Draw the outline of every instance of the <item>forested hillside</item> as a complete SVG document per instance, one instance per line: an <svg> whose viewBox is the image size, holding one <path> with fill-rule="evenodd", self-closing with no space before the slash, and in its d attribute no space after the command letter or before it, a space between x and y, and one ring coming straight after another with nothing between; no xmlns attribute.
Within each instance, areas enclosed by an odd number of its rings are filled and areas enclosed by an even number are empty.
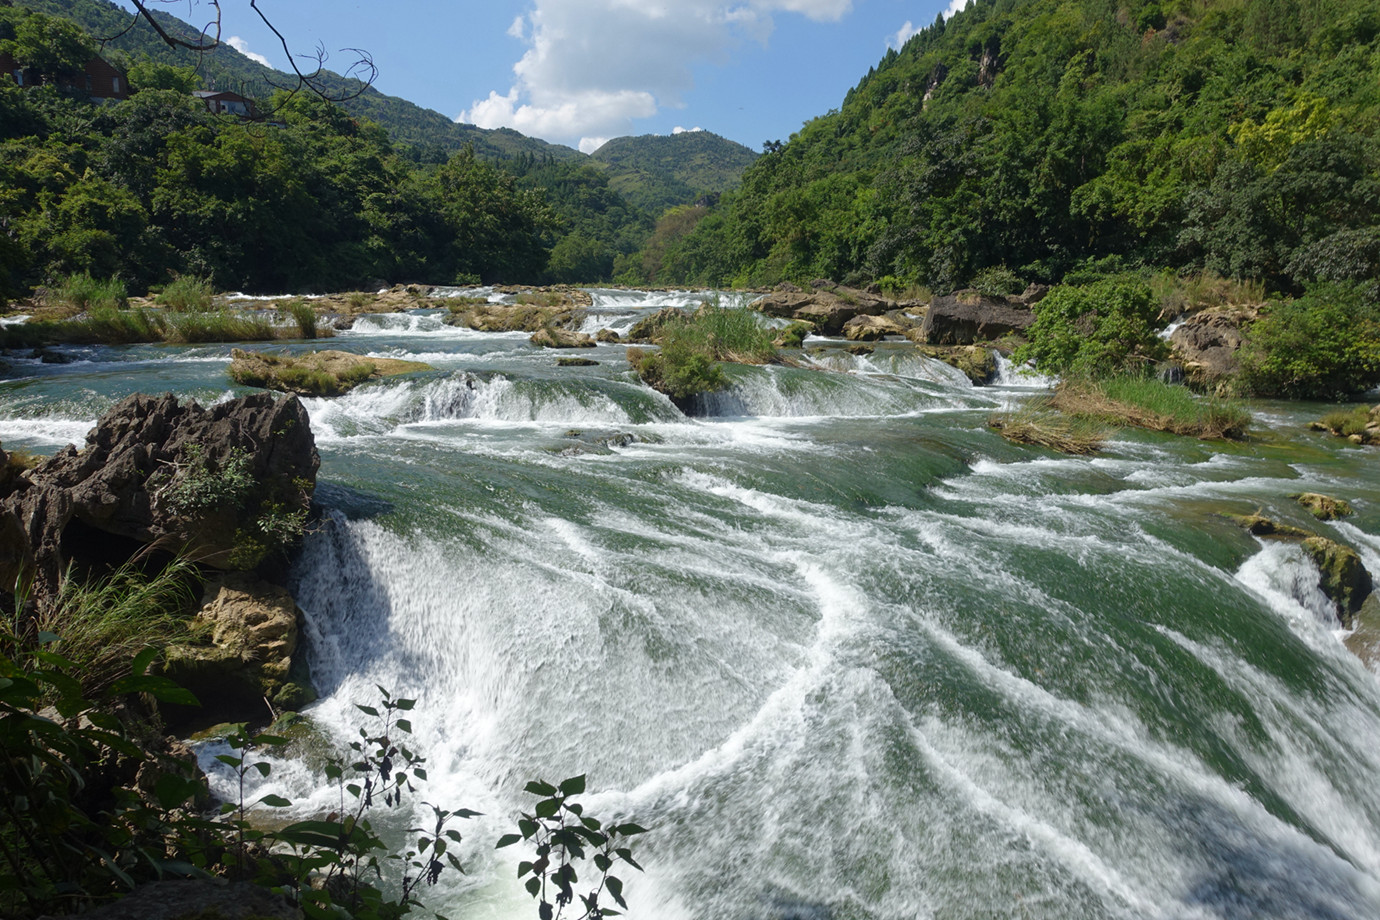
<svg viewBox="0 0 1380 920"><path fill-rule="evenodd" d="M611 177L611 186L638 207L657 215L674 206L693 203L702 193L723 191L738 188L744 170L756 160L757 154L748 148L707 131L687 131L667 136L649 135L612 139L591 154L591 159L607 168Z"/></svg>
<svg viewBox="0 0 1380 920"><path fill-rule="evenodd" d="M1296 292L1311 281L1375 277L1380 264L1380 6L1372 0L1249 0L978 0L946 22L940 19L885 58L831 111L758 160L745 174L742 189L713 208L659 229L643 259L649 281L754 285L819 277L927 285L940 292L962 286L984 271L1006 270L1022 281L1073 280L1140 266L1207 271L1265 281L1272 290Z"/></svg>
<svg viewBox="0 0 1380 920"><path fill-rule="evenodd" d="M259 64L226 44L205 55L170 47L142 22L131 27L132 14L106 0L15 0L17 5L74 21L96 40L106 40L102 52L130 65L146 56L155 62L194 68L205 86L233 90L248 96L266 99L279 87L295 83L295 78ZM574 161L585 159L579 151L526 136L508 129L489 130L455 122L440 113L368 87L357 98L344 99L359 90L359 83L327 69L319 83L328 97L342 99L341 107L355 116L367 117L383 126L395 143L402 144L412 158L441 163L449 154L470 146L483 159L505 159L525 154ZM156 9L154 15L169 34L191 40L199 38L195 29L175 17ZM348 53L330 58L327 65L348 69L353 62Z"/></svg>

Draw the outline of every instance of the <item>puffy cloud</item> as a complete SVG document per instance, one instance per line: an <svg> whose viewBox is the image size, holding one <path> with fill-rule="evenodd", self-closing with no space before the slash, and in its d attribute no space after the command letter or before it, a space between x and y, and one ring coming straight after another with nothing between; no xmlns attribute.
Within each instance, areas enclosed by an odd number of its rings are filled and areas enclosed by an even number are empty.
<svg viewBox="0 0 1380 920"><path fill-rule="evenodd" d="M508 34L527 44L527 51L513 67L515 81L506 93L491 91L487 99L476 100L456 118L487 128L506 126L556 142L631 134L633 120L648 117L663 108L677 108L693 85L692 64L723 60L742 39L765 41L773 30L772 13L796 14L821 22L836 21L852 10L852 0L552 0L533 0L533 7L510 27Z"/></svg>
<svg viewBox="0 0 1380 920"><path fill-rule="evenodd" d="M605 137L582 137L579 142L578 149L585 154L591 154L608 142L609 138Z"/></svg>
<svg viewBox="0 0 1380 920"><path fill-rule="evenodd" d="M911 21L907 20L901 28L887 39L887 46L898 50L904 46L907 41L922 29L913 26ZM952 0L956 3L959 0Z"/></svg>
<svg viewBox="0 0 1380 920"><path fill-rule="evenodd" d="M225 40L225 43L246 57L266 67L272 67L270 61L264 56L254 52L249 49L248 42L239 36L232 36Z"/></svg>
<svg viewBox="0 0 1380 920"><path fill-rule="evenodd" d="M943 13L944 19L948 19L968 6L972 0L951 0L950 4Z"/></svg>

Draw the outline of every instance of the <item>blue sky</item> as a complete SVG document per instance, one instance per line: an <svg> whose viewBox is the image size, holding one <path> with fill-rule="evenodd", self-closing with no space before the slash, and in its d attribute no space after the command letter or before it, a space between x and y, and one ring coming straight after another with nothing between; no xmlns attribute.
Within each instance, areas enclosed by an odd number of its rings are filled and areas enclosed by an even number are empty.
<svg viewBox="0 0 1380 920"><path fill-rule="evenodd" d="M589 151L611 137L705 129L759 150L764 140L785 140L807 120L839 106L845 93L885 54L887 48L968 0L491 0L483 3L445 3L434 0L259 0L259 5L300 54L322 45L331 56L331 69L343 70L354 58L346 48L367 48L379 69L377 89L484 128L511 127L528 135ZM223 0L222 39L282 70L287 60L276 38L259 21L246 0ZM190 22L208 18L206 0L161 0L165 10Z"/></svg>

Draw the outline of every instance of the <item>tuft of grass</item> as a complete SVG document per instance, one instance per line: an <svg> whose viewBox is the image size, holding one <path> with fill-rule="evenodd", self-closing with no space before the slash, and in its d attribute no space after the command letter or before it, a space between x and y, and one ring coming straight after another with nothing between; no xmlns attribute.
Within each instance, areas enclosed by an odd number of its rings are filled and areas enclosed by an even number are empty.
<svg viewBox="0 0 1380 920"><path fill-rule="evenodd" d="M88 311L86 315L63 323L52 324L66 333L57 340L85 344L129 344L163 341L168 326L164 317L152 311L140 309L122 310L111 307L102 307Z"/></svg>
<svg viewBox="0 0 1380 920"><path fill-rule="evenodd" d="M147 646L162 646L191 634L189 611L195 600L196 569L188 560L176 559L154 576L145 575L135 563L127 563L111 572L91 577L79 577L71 568L65 573L56 603L39 611L37 629L60 636L54 650L74 663L86 693L100 692L128 673L129 662Z"/></svg>
<svg viewBox="0 0 1380 920"><path fill-rule="evenodd" d="M1349 410L1340 409L1327 413L1317 424L1339 437L1347 437L1364 434L1370 419L1370 409L1364 406L1360 406Z"/></svg>
<svg viewBox="0 0 1380 920"><path fill-rule="evenodd" d="M1151 277L1148 283L1160 307L1160 319L1167 320L1214 306L1259 304L1266 300L1265 283L1258 281L1241 281L1223 277L1211 271L1203 271L1196 274L1178 275L1166 272Z"/></svg>
<svg viewBox="0 0 1380 920"><path fill-rule="evenodd" d="M77 312L84 312L99 309L115 310L124 308L129 300L124 282L118 279L95 279L89 273L71 274L54 286L46 290L44 299L47 305L68 309Z"/></svg>
<svg viewBox="0 0 1380 920"><path fill-rule="evenodd" d="M378 298L375 293L360 291L355 291L346 294L345 300L348 307L351 312L364 312L376 302Z"/></svg>
<svg viewBox="0 0 1380 920"><path fill-rule="evenodd" d="M168 310L179 313L202 313L214 311L213 290L209 279L204 277L183 275L176 278L165 287L155 298L155 303Z"/></svg>
<svg viewBox="0 0 1380 920"><path fill-rule="evenodd" d="M1052 408L1048 400L1035 400L1018 409L994 414L988 420L989 426L1000 433L1003 438L1014 443L1038 446L1064 453L1087 456L1100 450L1107 438L1107 428L1099 421L1089 417L1066 415Z"/></svg>
<svg viewBox="0 0 1380 920"><path fill-rule="evenodd" d="M1061 384L1052 401L1052 407L1068 414L1099 418L1136 427L1207 439L1244 439L1251 420L1250 413L1237 402L1220 398L1198 396L1186 387L1167 383L1149 375L1126 374L1097 379L1071 380Z"/></svg>
<svg viewBox="0 0 1380 920"><path fill-rule="evenodd" d="M291 300L285 306L286 312L291 315L300 333L302 338L313 339L318 338L317 314L312 306L301 300Z"/></svg>
<svg viewBox="0 0 1380 920"><path fill-rule="evenodd" d="M725 388L729 382L718 362L765 364L777 357L774 342L777 331L760 325L757 312L746 308L723 308L706 303L692 315L676 314L667 311L657 314L658 324L650 336L661 349L655 353L632 347L627 353L629 363L645 383L675 400L686 400L698 393L711 392Z"/></svg>
<svg viewBox="0 0 1380 920"><path fill-rule="evenodd" d="M170 326L162 340L173 343L186 344L244 341L265 341L277 338L277 332L271 323L264 317L252 314L229 311L219 311L210 313L194 313L173 315L170 319Z"/></svg>

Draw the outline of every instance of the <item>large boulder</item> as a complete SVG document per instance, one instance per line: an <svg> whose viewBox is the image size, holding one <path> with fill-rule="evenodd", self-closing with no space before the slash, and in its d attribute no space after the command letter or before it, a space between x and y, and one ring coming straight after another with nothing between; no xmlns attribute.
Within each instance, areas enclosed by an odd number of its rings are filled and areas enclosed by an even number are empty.
<svg viewBox="0 0 1380 920"><path fill-rule="evenodd" d="M1185 378L1193 385L1207 389L1215 389L1239 371L1239 351L1244 339L1244 330L1258 318L1258 308L1241 306L1211 307L1191 316L1175 329L1169 338L1175 357L1184 370Z"/></svg>
<svg viewBox="0 0 1380 920"><path fill-rule="evenodd" d="M1303 540L1303 549L1316 564L1321 574L1320 586L1324 593L1335 603L1343 627L1350 628L1355 616L1373 590L1372 578L1355 550L1321 536L1313 536Z"/></svg>
<svg viewBox="0 0 1380 920"><path fill-rule="evenodd" d="M811 291L792 290L783 285L752 304L753 308L772 316L809 322L823 335L835 336L841 334L846 323L858 316L879 316L899 308L896 302L869 292L825 282L815 282Z"/></svg>
<svg viewBox="0 0 1380 920"><path fill-rule="evenodd" d="M904 336L916 324L903 318L898 312L884 315L864 315L856 316L845 323L842 330L845 338L851 341L876 341L888 336Z"/></svg>
<svg viewBox="0 0 1380 920"><path fill-rule="evenodd" d="M69 446L22 476L17 488L0 501L0 590L11 591L24 579L32 577L31 599L40 604L56 595L60 575L70 564L120 564L151 549L181 554L204 565L221 569L251 569L300 538L320 465L307 413L295 396L278 397L262 392L205 408L172 396L133 395L118 403L92 429L82 450Z"/></svg>
<svg viewBox="0 0 1380 920"><path fill-rule="evenodd" d="M277 710L295 710L315 697L304 676L293 673L293 657L297 649L299 612L291 595L285 588L262 581L247 573L226 573L207 582L201 608L196 618L208 640L206 644L169 647L163 673L196 695L204 705L197 717L206 722L235 721L245 713L262 709L265 700Z"/></svg>
<svg viewBox="0 0 1380 920"><path fill-rule="evenodd" d="M570 348L588 348L597 346L595 339L587 333L572 330L555 328L544 328L536 331L529 338L530 343L541 347L561 349Z"/></svg>
<svg viewBox="0 0 1380 920"><path fill-rule="evenodd" d="M921 335L924 342L939 345L967 345L993 341L1007 335L1024 333L1034 320L1034 315L1030 307L1019 300L983 295L969 290L955 294L936 297L931 303L921 326Z"/></svg>

